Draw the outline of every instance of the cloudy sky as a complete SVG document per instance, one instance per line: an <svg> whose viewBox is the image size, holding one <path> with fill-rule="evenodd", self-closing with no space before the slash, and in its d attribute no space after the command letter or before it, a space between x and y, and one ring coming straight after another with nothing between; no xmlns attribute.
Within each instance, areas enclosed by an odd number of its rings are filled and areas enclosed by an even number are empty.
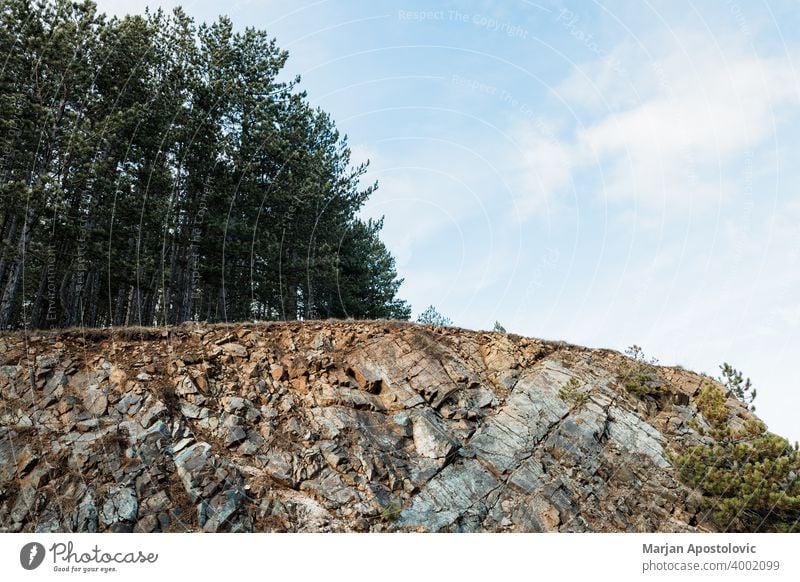
<svg viewBox="0 0 800 582"><path fill-rule="evenodd" d="M719 364L727 360L750 376L759 390L757 409L773 431L800 440L800 386L794 366L800 354L800 130L800 13L792 1L644 2L457 1L232 0L228 2L164 0L149 5L169 7L180 4L199 21L227 13L237 25L264 28L291 54L286 76L299 74L312 102L331 112L360 160L370 159L369 181L378 179L380 188L363 211L369 216L385 216L384 238L405 281L400 293L420 312L431 303L462 327L488 329L498 320L511 332L621 350L635 342L661 361L717 375ZM99 0L100 8L111 13L142 12L144 3L132 0Z"/></svg>

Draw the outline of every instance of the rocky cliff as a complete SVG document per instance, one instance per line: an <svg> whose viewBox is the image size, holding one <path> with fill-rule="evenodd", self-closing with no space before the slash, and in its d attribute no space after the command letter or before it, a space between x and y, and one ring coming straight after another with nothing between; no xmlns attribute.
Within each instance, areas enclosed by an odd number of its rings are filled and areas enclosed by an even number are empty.
<svg viewBox="0 0 800 582"><path fill-rule="evenodd" d="M189 325L171 329L78 330L56 333L10 334L0 337L0 531L443 531L659 531L678 532L710 529L698 495L679 483L669 453L704 440L695 430L703 421L693 401L706 377L675 368L658 368L662 390L657 398L641 398L622 387L619 372L631 362L618 353L508 335L389 322L312 322L219 326ZM747 410L733 398L726 403L737 423L749 417Z"/></svg>

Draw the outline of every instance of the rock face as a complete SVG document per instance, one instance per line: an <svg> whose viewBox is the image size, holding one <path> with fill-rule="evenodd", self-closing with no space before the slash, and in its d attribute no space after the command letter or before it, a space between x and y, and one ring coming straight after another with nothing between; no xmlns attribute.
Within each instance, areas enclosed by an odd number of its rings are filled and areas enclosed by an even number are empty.
<svg viewBox="0 0 800 582"><path fill-rule="evenodd" d="M704 440L689 424L698 414L693 400L707 378L678 369L658 370L668 390L659 400L644 401L626 392L617 378L627 359L617 353L507 335L389 322L312 322L231 326L183 326L173 329L43 333L27 338L11 333L0 339L0 531L56 532L89 531L482 531L515 532L650 531L679 532L709 529L697 496L678 481L668 453ZM750 414L733 398L727 403L742 420ZM581 398L570 398L563 389L571 381Z"/></svg>

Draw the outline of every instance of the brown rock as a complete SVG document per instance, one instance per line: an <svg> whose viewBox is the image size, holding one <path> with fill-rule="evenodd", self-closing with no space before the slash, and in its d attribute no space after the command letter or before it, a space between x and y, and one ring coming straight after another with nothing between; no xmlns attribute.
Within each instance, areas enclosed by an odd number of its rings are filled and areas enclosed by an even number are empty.
<svg viewBox="0 0 800 582"><path fill-rule="evenodd" d="M355 366L351 366L348 370L348 374L352 375L360 389L372 393L379 393L382 387L383 379L380 369L372 363L363 362Z"/></svg>
<svg viewBox="0 0 800 582"><path fill-rule="evenodd" d="M273 379L277 381L288 379L288 375L284 367L280 365L272 364L270 367L270 374Z"/></svg>
<svg viewBox="0 0 800 582"><path fill-rule="evenodd" d="M24 449L17 454L16 465L19 477L25 475L37 462L39 458L27 445Z"/></svg>
<svg viewBox="0 0 800 582"><path fill-rule="evenodd" d="M109 372L109 383L113 386L124 388L125 384L127 380L127 373L123 369L118 366L114 365Z"/></svg>
<svg viewBox="0 0 800 582"><path fill-rule="evenodd" d="M300 393L304 393L308 392L308 382L306 376L299 376L289 381L293 389Z"/></svg>

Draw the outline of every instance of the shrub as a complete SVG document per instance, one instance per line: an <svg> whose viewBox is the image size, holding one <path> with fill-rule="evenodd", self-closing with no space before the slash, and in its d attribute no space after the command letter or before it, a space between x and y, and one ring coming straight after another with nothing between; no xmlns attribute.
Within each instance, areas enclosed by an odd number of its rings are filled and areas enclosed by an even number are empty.
<svg viewBox="0 0 800 582"><path fill-rule="evenodd" d="M709 383L705 383L701 388L700 392L695 402L696 406L711 428L713 436L720 441L726 438L726 433L729 429L727 424L728 410L725 405L726 399L724 392L716 385ZM704 430L700 429L697 431L704 435Z"/></svg>
<svg viewBox="0 0 800 582"><path fill-rule="evenodd" d="M504 333L508 333L503 325L501 325L499 321L496 321L493 328L495 332Z"/></svg>
<svg viewBox="0 0 800 582"><path fill-rule="evenodd" d="M628 392L640 398L650 398L656 400L663 396L664 392L661 379L658 374L657 364L658 360L652 358L646 359L642 348L636 345L632 345L624 353L631 359L619 369L618 378Z"/></svg>
<svg viewBox="0 0 800 582"><path fill-rule="evenodd" d="M559 391L559 396L565 401L579 407L586 403L588 399L588 394L580 391L581 385L579 381L574 377L573 377L561 387Z"/></svg>
<svg viewBox="0 0 800 582"><path fill-rule="evenodd" d="M441 314L435 307L431 305L422 313L418 316L417 321L418 323L434 325L435 326L452 326L453 322L447 317Z"/></svg>
<svg viewBox="0 0 800 582"><path fill-rule="evenodd" d="M382 513L382 517L385 521L389 522L393 522L397 521L400 517L402 512L402 505L399 499L392 499L383 509Z"/></svg>

